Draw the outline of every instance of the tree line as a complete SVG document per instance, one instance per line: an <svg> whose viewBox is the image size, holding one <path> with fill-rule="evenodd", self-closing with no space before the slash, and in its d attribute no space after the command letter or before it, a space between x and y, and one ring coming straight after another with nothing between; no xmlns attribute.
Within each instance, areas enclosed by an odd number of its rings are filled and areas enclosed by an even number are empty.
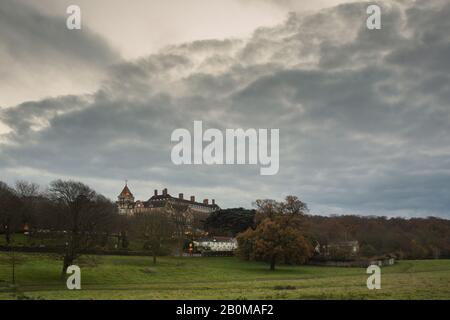
<svg viewBox="0 0 450 320"><path fill-rule="evenodd" d="M394 218L347 215L339 216L319 216L310 214L307 205L296 197L290 196L280 202L268 199L255 201L255 209L232 208L216 211L207 217L197 218L186 207L171 205L153 210L149 213L130 216L119 215L115 204L83 183L69 180L55 180L44 190L34 183L19 181L12 187L0 181L0 233L9 247L13 248L14 233L26 231L27 226L36 236L48 237L61 255L63 273L82 254L97 248L104 248L111 244L111 237L115 238L114 249L129 250L131 242L137 249L147 251L156 264L157 256L169 253L182 254L188 243L196 236L192 230L204 230L210 235L237 237L239 244L238 254L245 259L267 261L273 269L277 262L290 263L304 263L314 255L317 245L326 245L341 241L358 240L360 248L360 254L365 257L392 255L398 258L414 259L433 258L450 258L450 221L436 217L418 218Z"/></svg>
<svg viewBox="0 0 450 320"><path fill-rule="evenodd" d="M114 249L127 249L131 239L139 245L152 256L155 263L157 255L162 254L163 246L170 244L180 255L184 245L185 233L189 223L197 223L193 221L188 221L191 217L185 208L168 205L166 207L153 210L149 213L132 216L123 216L119 215L115 204L83 183L69 180L56 180L51 182L46 190L42 191L37 184L24 181L18 181L13 188L0 181L0 232L4 237L6 245L13 251L14 245L14 236L19 233L29 232L35 237L42 237L49 241L53 248L57 248L62 260L62 274L66 273L67 268L75 262L81 255L98 248L105 248L113 235L116 239Z"/></svg>
<svg viewBox="0 0 450 320"><path fill-rule="evenodd" d="M312 257L311 249L318 245L326 246L330 244L348 241L358 241L360 250L359 254L363 257L380 257L388 255L403 259L450 258L450 220L434 217L412 218L346 215L322 216L310 214L307 205L295 197L289 195L282 203L272 200L259 200L255 202L256 210L251 210L240 208L226 209L215 212L209 216L205 223L206 230L213 234L223 232L230 236L238 236L241 254L248 259L267 260L267 257L262 257L258 252L267 251L257 247L265 246L269 233L274 237L278 231L280 239L295 232L309 243L309 249L305 249L303 260ZM342 252L336 252L329 258L342 258ZM265 241L256 241L259 237ZM289 257L289 249L285 254ZM278 253L280 257L285 253Z"/></svg>

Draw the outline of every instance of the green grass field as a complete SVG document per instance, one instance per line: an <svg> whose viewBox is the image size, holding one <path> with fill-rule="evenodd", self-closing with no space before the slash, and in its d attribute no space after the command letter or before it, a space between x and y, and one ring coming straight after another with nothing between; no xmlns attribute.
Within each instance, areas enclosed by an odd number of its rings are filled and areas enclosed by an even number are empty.
<svg viewBox="0 0 450 320"><path fill-rule="evenodd" d="M0 299L15 299L19 296L31 298L56 299L450 299L450 260L401 261L396 265L382 268L382 290L367 290L366 281L368 276L363 268L346 268L303 266L279 266L275 272L269 271L266 264L262 263L241 261L234 257L186 258L169 257L159 258L158 263L154 266L150 257L124 256L90 256L79 259L78 263L82 271L82 290L69 291L60 277L61 263L57 256L38 254L18 254L19 264L16 269L17 289L10 287L11 271L7 254L3 252L0 256Z"/></svg>

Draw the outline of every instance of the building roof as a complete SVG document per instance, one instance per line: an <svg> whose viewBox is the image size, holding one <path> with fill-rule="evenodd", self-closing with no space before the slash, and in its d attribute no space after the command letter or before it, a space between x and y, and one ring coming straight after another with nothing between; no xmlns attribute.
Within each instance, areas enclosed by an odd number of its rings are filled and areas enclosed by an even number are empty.
<svg viewBox="0 0 450 320"><path fill-rule="evenodd" d="M199 242L235 242L236 240L236 238L230 237L218 236L214 236L216 237L202 238L199 239L195 241Z"/></svg>
<svg viewBox="0 0 450 320"><path fill-rule="evenodd" d="M216 204L214 204L210 203L206 204L202 202L192 201L188 199L183 198L183 199L171 196L171 195L167 193L168 194L156 195L152 196L147 202L149 204L153 202L163 202L167 200L172 200L176 203L182 205L180 204L184 204L187 205L192 204L205 207L216 208L218 209L220 207Z"/></svg>
<svg viewBox="0 0 450 320"><path fill-rule="evenodd" d="M133 197L133 195L126 184L120 194L119 197Z"/></svg>
<svg viewBox="0 0 450 320"><path fill-rule="evenodd" d="M354 246L358 246L359 244L360 243L356 240L351 240L353 241L342 241L332 242L328 244L327 245L327 246L332 247L337 247Z"/></svg>
<svg viewBox="0 0 450 320"><path fill-rule="evenodd" d="M164 207L168 202L173 206L185 207L196 206L213 209L213 211L221 208L216 203L210 203L205 199L207 203L203 202L191 201L191 199L184 199L181 193L179 197L174 197L169 194L165 188L162 194L157 195L157 190L155 190L155 194L147 201L136 201L139 207L150 208L155 208ZM120 202L128 198L133 198L132 201L134 201L134 197L126 183L118 197Z"/></svg>

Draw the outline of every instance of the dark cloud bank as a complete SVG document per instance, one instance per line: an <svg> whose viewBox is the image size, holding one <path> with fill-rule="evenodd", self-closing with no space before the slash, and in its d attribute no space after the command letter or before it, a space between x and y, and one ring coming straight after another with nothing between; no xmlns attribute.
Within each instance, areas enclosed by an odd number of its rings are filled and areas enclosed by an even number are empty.
<svg viewBox="0 0 450 320"><path fill-rule="evenodd" d="M87 26L83 26L83 32L71 32L65 28L66 23L65 16L47 16L30 6L31 1L23 0L0 0L0 106L5 107L10 106L12 101L23 101L33 98L72 92L85 92L90 86L85 83L95 83L110 65L120 61L120 55L102 38L90 30Z"/></svg>
<svg viewBox="0 0 450 320"><path fill-rule="evenodd" d="M250 39L208 40L167 47L157 54L111 67L108 78L96 93L83 96L65 96L24 103L1 112L1 118L12 130L4 139L0 155L1 170L8 180L18 168L33 168L36 176L46 181L54 175L61 175L101 182L117 183L100 190L112 197L125 177L148 190L140 190L143 199L151 195L153 187L166 186L187 193L190 188L217 199L223 206L250 205L252 199L268 197L279 198L289 194L297 195L310 204L314 212L401 215L437 215L450 217L450 72L450 2L428 1L406 1L382 2L382 30L370 31L365 28L366 3L345 4L309 15L291 14L282 25L256 30ZM193 120L203 120L205 127L226 128L280 128L280 170L277 176L259 176L259 168L251 166L174 166L170 160L170 134L175 128L185 127L191 130Z"/></svg>

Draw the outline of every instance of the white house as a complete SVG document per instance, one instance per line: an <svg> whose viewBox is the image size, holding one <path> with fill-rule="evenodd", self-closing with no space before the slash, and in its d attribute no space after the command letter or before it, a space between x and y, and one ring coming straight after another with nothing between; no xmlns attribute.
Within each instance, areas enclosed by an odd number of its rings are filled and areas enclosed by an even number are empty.
<svg viewBox="0 0 450 320"><path fill-rule="evenodd" d="M233 251L238 248L237 241L235 238L223 237L213 237L215 238L210 238L200 239L194 242L195 247L200 251L228 252Z"/></svg>

